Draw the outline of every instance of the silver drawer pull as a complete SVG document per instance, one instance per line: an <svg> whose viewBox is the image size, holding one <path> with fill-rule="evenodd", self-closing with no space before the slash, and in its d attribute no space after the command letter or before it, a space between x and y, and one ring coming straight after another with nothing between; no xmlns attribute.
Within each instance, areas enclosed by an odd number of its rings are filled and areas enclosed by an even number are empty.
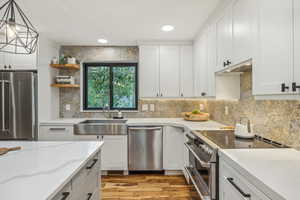
<svg viewBox="0 0 300 200"><path fill-rule="evenodd" d="M50 131L65 131L67 129L65 128L49 128Z"/></svg>
<svg viewBox="0 0 300 200"><path fill-rule="evenodd" d="M66 200L70 194L70 192L64 192L63 191L61 200Z"/></svg>
<svg viewBox="0 0 300 200"><path fill-rule="evenodd" d="M91 165L86 167L87 170L88 168L88 170L93 168L96 163L98 162L98 159L94 159L92 164Z"/></svg>
<svg viewBox="0 0 300 200"><path fill-rule="evenodd" d="M229 183L242 195L245 199L250 199L251 197L251 195L247 193L246 193L235 183L233 178L226 178Z"/></svg>

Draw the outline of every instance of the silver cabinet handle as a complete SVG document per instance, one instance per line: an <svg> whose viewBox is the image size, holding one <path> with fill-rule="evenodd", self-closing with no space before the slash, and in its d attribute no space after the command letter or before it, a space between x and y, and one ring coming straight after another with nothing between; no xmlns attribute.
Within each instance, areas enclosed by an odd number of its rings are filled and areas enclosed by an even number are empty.
<svg viewBox="0 0 300 200"><path fill-rule="evenodd" d="M50 131L65 131L67 129L65 128L49 128Z"/></svg>
<svg viewBox="0 0 300 200"><path fill-rule="evenodd" d="M206 162L202 161L192 148L186 143L184 143L185 145L188 149L195 157L199 163L200 163L202 167L206 168L210 168L211 166L211 164Z"/></svg>
<svg viewBox="0 0 300 200"><path fill-rule="evenodd" d="M5 90L4 85L4 81L2 80L0 81L1 85L1 90L2 94L1 92L2 99L2 103L1 107L2 111L2 131L5 131L5 109L4 111L5 107L5 95L4 88Z"/></svg>
<svg viewBox="0 0 300 200"><path fill-rule="evenodd" d="M61 200L66 200L70 194L70 192L64 192L63 191Z"/></svg>
<svg viewBox="0 0 300 200"><path fill-rule="evenodd" d="M250 199L251 197L251 195L247 193L246 193L235 183L233 178L226 178L226 179L239 193L246 199Z"/></svg>

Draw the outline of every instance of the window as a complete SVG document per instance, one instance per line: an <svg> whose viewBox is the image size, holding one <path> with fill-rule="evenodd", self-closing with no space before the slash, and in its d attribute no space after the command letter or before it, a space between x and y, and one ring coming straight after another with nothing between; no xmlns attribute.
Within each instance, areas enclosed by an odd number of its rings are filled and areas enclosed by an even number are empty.
<svg viewBox="0 0 300 200"><path fill-rule="evenodd" d="M84 110L99 110L104 108L102 107L108 107L112 110L137 110L138 105L137 84L137 63L84 63L84 75L83 104Z"/></svg>

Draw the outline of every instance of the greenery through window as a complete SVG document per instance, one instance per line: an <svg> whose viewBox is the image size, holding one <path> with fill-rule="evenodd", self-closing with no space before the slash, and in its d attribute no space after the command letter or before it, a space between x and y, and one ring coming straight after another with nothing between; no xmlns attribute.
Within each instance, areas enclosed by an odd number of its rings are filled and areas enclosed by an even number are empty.
<svg viewBox="0 0 300 200"><path fill-rule="evenodd" d="M92 110L103 109L103 107L108 107L112 110L137 110L137 63L84 63L84 78L83 105L85 110Z"/></svg>

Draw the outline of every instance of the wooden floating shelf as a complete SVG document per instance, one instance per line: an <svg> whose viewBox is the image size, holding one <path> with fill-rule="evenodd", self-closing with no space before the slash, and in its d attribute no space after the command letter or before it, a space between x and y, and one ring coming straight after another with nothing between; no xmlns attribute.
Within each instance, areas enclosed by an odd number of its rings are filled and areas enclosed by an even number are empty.
<svg viewBox="0 0 300 200"><path fill-rule="evenodd" d="M52 87L63 88L78 88L81 86L77 84L51 84Z"/></svg>
<svg viewBox="0 0 300 200"><path fill-rule="evenodd" d="M59 69L66 69L75 70L79 70L80 68L81 67L77 64L50 64L51 67Z"/></svg>

